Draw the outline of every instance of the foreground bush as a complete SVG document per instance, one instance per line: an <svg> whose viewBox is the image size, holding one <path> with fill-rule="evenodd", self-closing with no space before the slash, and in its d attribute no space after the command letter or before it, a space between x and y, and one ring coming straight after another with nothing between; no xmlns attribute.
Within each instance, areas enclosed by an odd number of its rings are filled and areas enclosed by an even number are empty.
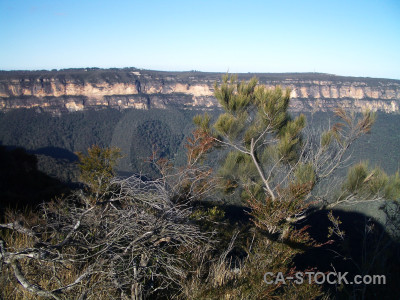
<svg viewBox="0 0 400 300"><path fill-rule="evenodd" d="M192 269L190 262L205 253L200 247L210 243L210 235L200 231L199 227L191 220L192 209L188 204L191 200L190 196L177 198L173 188L168 188L165 181L145 181L135 176L123 179L110 176L115 159L109 160L108 156L117 157L113 151L97 149L88 153L92 159L82 159L83 164L95 162L95 171L91 176L89 168L84 168L86 177L90 179L89 189L77 191L67 198L62 198L43 205L38 214L28 218L9 215L10 222L0 225L3 230L3 237L0 242L2 272L8 276L2 276L3 298L34 298L38 296L57 299L80 299L98 297L105 299L121 298L140 299L150 295L178 293L182 288L182 283ZM185 183L185 188L195 192L194 184ZM111 163L105 163L105 168L97 168L104 160ZM188 179L192 173L188 171L184 177Z"/></svg>

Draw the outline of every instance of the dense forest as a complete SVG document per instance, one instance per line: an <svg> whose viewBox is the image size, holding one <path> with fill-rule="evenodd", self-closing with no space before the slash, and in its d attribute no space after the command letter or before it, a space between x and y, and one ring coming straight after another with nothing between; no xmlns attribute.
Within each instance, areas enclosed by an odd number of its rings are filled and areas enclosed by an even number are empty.
<svg viewBox="0 0 400 300"><path fill-rule="evenodd" d="M73 164L77 159L75 152L86 152L89 146L96 144L102 147L113 146L120 147L124 156L119 168L123 172L152 174L151 166L145 162L156 150L160 156L175 159L177 164L182 164L185 158L185 149L184 144L194 127L192 119L197 114L202 112L197 110L162 109L140 110L130 109L122 111L112 109L96 110L68 113L57 116L48 113L38 112L34 109L20 109L0 114L0 144L7 147L22 147L30 153L37 155L39 162L39 169L60 179L68 182L74 180L74 171ZM400 169L400 153L398 149L398 143L400 139L400 129L397 125L400 121L400 115L378 113L377 118L371 133L362 137L353 145L351 163L368 160L371 166L380 165L387 173L393 173ZM321 131L336 121L335 115L331 112L315 112L314 114L306 113L308 128L314 131ZM215 119L221 113L218 109L211 113Z"/></svg>

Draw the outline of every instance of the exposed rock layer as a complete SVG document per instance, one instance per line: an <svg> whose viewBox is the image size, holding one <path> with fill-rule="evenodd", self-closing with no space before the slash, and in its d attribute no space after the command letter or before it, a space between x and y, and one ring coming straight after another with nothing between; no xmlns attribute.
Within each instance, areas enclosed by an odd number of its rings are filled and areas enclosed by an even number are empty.
<svg viewBox="0 0 400 300"><path fill-rule="evenodd" d="M55 71L7 71L0 72L0 110L37 107L45 111L50 111L56 113L94 108L112 107L121 109L130 108L144 109L153 108L165 108L169 106L178 106L188 108L212 108L219 105L213 95L213 83L220 80L222 74L216 73L186 72L163 72L133 69L111 69L105 70L95 69L74 69ZM327 111L340 105L350 109L361 110L368 108L388 112L398 112L400 103L400 80L346 77L315 73L286 73L284 74L239 74L239 79L247 80L256 75L261 83L271 88L279 85L285 88L290 88L292 98L291 109L300 111L315 110Z"/></svg>

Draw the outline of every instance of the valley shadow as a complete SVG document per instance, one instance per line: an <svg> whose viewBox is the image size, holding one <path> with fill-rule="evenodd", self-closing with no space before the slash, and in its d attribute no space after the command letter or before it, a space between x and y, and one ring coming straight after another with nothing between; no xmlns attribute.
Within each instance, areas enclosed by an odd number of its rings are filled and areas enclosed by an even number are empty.
<svg viewBox="0 0 400 300"><path fill-rule="evenodd" d="M44 147L29 151L30 153L48 156L57 159L64 159L69 161L70 162L74 162L78 161L78 156L74 153L66 149L58 147L54 147L48 146L50 147Z"/></svg>
<svg viewBox="0 0 400 300"><path fill-rule="evenodd" d="M24 149L20 148L0 146L0 218L3 219L5 211L8 208L24 211L34 210L38 205L44 202L49 201L55 197L69 192L69 188L63 183L57 179L53 178L38 170L37 165L38 161L35 155L27 153Z"/></svg>
<svg viewBox="0 0 400 300"><path fill-rule="evenodd" d="M328 274L328 272L335 272L343 274L348 273L346 277L349 283L342 285L325 283L323 287L338 299L400 299L400 276L398 270L400 263L400 245L388 233L382 225L372 218L360 213L340 210L332 210L332 216L339 221L336 227L328 216L329 211L321 210L313 213L303 222L297 225L298 227L309 226L308 231L310 235L320 246L310 249L297 256L294 261L297 270L304 270L311 269ZM351 284L355 275L365 276L384 275L386 280L386 284Z"/></svg>

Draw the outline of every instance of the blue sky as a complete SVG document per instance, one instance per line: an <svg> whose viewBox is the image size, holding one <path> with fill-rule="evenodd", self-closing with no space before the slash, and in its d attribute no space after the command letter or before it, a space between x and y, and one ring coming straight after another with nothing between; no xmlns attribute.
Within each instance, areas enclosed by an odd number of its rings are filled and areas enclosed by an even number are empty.
<svg viewBox="0 0 400 300"><path fill-rule="evenodd" d="M287 0L263 1L220 1L216 0L178 1L92 1L86 0L72 1L37 1L0 0L0 69L53 69L87 67L133 67L158 70L192 70L226 72L321 72L341 75L389 78L400 79L400 0L360 1L347 0L343 1L291 1Z"/></svg>

